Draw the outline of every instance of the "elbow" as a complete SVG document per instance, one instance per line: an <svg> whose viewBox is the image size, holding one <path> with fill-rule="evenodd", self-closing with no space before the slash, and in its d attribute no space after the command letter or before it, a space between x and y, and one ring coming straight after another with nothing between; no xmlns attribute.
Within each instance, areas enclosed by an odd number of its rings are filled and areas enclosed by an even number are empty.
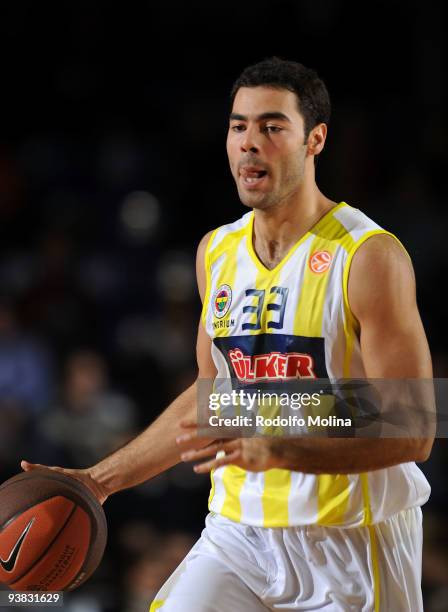
<svg viewBox="0 0 448 612"><path fill-rule="evenodd" d="M415 455L414 461L419 462L417 463L422 463L428 460L430 456L434 440L433 438L429 439L420 439L415 442L417 442L415 450Z"/></svg>

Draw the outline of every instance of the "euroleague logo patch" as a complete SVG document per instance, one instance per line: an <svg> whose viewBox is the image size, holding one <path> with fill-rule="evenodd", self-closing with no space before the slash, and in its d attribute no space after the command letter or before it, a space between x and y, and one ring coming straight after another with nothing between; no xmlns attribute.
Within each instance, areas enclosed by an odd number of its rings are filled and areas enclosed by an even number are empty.
<svg viewBox="0 0 448 612"><path fill-rule="evenodd" d="M333 257L331 253L327 251L323 250L324 251L317 251L310 257L309 262L309 267L313 273L320 274L328 270L331 264Z"/></svg>
<svg viewBox="0 0 448 612"><path fill-rule="evenodd" d="M232 291L230 285L222 284L216 291L213 298L214 312L215 317L220 318L225 316L229 310L231 304L232 298Z"/></svg>

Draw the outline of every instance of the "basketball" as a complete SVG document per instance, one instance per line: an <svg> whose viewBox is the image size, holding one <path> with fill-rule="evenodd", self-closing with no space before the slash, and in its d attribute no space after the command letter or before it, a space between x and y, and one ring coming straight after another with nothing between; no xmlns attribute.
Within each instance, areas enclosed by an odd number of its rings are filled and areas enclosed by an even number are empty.
<svg viewBox="0 0 448 612"><path fill-rule="evenodd" d="M45 469L36 469L29 472L20 473L0 485L0 581L14 590L27 591L69 591L75 589L88 579L98 566L102 558L107 538L107 524L102 506L88 488L76 479L54 471Z"/></svg>

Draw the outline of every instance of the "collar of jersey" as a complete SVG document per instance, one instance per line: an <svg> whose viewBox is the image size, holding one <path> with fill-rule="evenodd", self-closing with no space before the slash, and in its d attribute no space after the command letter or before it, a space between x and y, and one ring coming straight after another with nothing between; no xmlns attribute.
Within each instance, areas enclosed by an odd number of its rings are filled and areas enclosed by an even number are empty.
<svg viewBox="0 0 448 612"><path fill-rule="evenodd" d="M254 212L250 213L251 217L247 226L247 248L250 255L259 271L263 273L272 275L278 272L290 258L300 245L304 243L310 236L314 234L326 224L334 212L347 205L345 202L341 202L328 211L293 245L281 261L272 269L268 269L260 260L255 252L253 245L253 236Z"/></svg>

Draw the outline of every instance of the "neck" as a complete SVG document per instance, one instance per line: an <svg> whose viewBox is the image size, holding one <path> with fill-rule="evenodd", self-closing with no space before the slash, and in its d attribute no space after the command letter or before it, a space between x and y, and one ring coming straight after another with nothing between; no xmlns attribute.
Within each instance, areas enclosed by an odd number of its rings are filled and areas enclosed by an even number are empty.
<svg viewBox="0 0 448 612"><path fill-rule="evenodd" d="M310 230L335 204L321 193L315 184L315 189L300 189L285 200L274 205L265 210L258 209L254 210L253 246L258 257L267 268L273 268L282 260L294 244Z"/></svg>

